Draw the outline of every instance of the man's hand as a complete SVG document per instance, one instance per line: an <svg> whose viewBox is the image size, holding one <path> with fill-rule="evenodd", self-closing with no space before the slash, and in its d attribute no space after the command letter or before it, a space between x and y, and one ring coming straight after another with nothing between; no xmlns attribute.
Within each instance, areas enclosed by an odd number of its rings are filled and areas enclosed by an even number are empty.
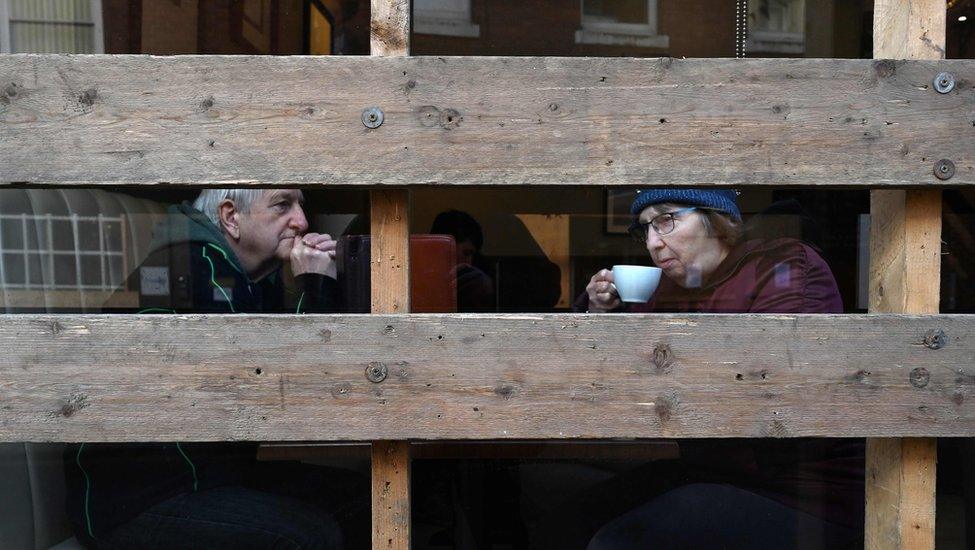
<svg viewBox="0 0 975 550"><path fill-rule="evenodd" d="M589 297L589 312L598 313L610 311L618 308L621 304L619 296L613 280L613 272L604 268L593 276L586 288L587 293Z"/></svg>
<svg viewBox="0 0 975 550"><path fill-rule="evenodd" d="M293 274L297 276L306 273L315 273L325 275L333 278L337 278L337 266L335 259L337 242L328 234L309 233L295 238L291 254L291 265Z"/></svg>

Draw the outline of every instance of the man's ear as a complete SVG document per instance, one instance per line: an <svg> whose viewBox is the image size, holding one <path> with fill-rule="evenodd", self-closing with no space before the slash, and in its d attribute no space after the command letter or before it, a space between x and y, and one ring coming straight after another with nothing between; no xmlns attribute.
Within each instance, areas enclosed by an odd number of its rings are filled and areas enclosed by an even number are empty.
<svg viewBox="0 0 975 550"><path fill-rule="evenodd" d="M217 207L218 217L222 231L234 240L240 239L240 230L239 223L241 214L232 200L228 199L224 199Z"/></svg>

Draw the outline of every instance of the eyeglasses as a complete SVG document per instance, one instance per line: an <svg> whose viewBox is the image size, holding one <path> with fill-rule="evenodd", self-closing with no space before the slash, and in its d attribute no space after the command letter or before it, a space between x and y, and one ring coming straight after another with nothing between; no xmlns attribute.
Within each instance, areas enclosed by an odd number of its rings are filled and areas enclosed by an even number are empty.
<svg viewBox="0 0 975 550"><path fill-rule="evenodd" d="M641 243L645 243L648 237L648 232L651 227L658 235L663 236L670 234L677 228L677 220L676 215L687 213L699 209L696 207L687 207L657 215L647 222L637 222L630 226L629 231L634 238Z"/></svg>

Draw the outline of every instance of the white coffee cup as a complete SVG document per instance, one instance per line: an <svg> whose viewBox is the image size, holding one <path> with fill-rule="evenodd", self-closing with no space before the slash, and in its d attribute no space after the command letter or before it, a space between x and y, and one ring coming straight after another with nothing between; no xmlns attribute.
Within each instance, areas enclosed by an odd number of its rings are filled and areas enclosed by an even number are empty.
<svg viewBox="0 0 975 550"><path fill-rule="evenodd" d="M615 265L612 269L614 284L622 302L641 303L649 301L659 283L662 271L660 268L655 267L631 265Z"/></svg>

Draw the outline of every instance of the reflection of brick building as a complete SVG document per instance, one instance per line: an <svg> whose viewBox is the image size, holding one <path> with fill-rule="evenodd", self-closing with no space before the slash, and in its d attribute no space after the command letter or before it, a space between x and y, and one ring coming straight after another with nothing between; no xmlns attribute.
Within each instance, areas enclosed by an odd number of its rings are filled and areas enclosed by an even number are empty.
<svg viewBox="0 0 975 550"><path fill-rule="evenodd" d="M531 2L488 0L415 0L413 53L420 55L520 55L728 57L735 54L735 3L727 0L623 0L595 2L591 0L539 0ZM308 52L309 6L313 5L328 15L335 54L368 54L369 3L364 0L201 0L159 1L104 0L106 53L300 54ZM750 0L753 36L748 45L751 56L777 56L866 57L864 34L870 33L870 1L788 0L783 3L793 8L792 21L786 23L761 15L765 0Z"/></svg>
<svg viewBox="0 0 975 550"><path fill-rule="evenodd" d="M487 0L471 0L471 21L479 30L477 37L449 36L449 31L438 34L416 34L412 48L415 54L616 56L732 57L735 52L735 3L727 0L639 0L612 3L618 7L607 16L585 16L589 0L543 0L532 2L503 2ZM752 54L761 56L859 57L871 53L862 51L862 29L869 31L871 2L826 0L804 2L799 0L790 2L802 11L798 20L805 28L792 29L800 49L781 47L770 41L750 42L749 48L765 48ZM643 21L631 18L628 23L615 22L613 15L625 20L620 4L647 4L641 13ZM757 12L763 2L752 0L750 10ZM756 12L750 18L755 25L763 24ZM415 28L421 28L421 14L416 14ZM602 1L600 7L612 4ZM779 36L791 33L779 32Z"/></svg>
<svg viewBox="0 0 975 550"><path fill-rule="evenodd" d="M292 55L308 53L310 24L313 9L327 17L334 53L368 54L368 2L352 2L337 0L183 0L177 2L171 0L102 0L105 10L105 53L149 53L159 55L186 54L274 54Z"/></svg>

